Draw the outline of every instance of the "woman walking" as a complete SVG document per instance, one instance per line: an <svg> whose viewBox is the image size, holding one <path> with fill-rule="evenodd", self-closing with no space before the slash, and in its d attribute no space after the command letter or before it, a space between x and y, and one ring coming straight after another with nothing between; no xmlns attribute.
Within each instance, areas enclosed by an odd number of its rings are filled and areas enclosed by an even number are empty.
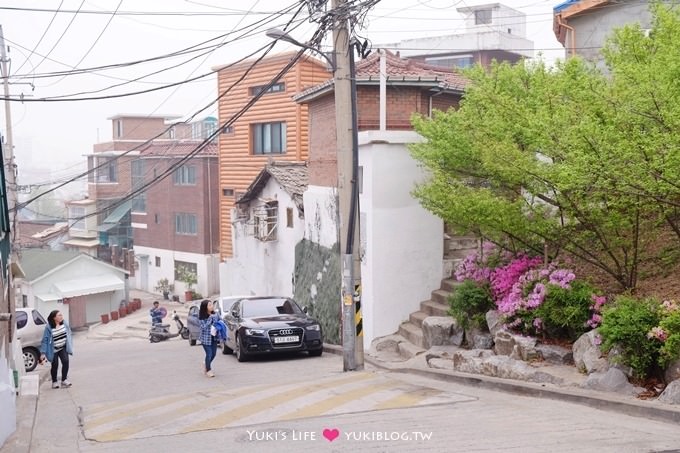
<svg viewBox="0 0 680 453"><path fill-rule="evenodd" d="M217 351L218 341L214 334L213 326L220 321L219 315L214 312L213 303L209 300L205 299L200 303L199 314L200 332L199 339L205 352L205 356L204 371L207 377L211 377L215 376L211 368L211 364L215 357Z"/></svg>
<svg viewBox="0 0 680 453"><path fill-rule="evenodd" d="M72 334L67 322L63 318L63 314L58 310L53 310L47 318L48 324L45 328L40 348L41 355L40 359L41 363L46 359L51 362L51 368L52 388L55 389L61 387L57 381L58 364L61 360L61 386L66 388L72 385L68 380L69 362L69 355L73 354L72 338Z"/></svg>

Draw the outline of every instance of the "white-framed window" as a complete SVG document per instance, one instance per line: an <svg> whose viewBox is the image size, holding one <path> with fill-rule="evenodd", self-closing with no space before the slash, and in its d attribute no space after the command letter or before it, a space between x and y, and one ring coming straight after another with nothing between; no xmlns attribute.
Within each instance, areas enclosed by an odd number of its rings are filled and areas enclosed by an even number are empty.
<svg viewBox="0 0 680 453"><path fill-rule="evenodd" d="M131 179L132 189L135 190L139 189L144 183L144 160L138 159L131 162ZM131 212L146 212L146 192L142 191L136 195L131 201Z"/></svg>
<svg viewBox="0 0 680 453"><path fill-rule="evenodd" d="M251 125L252 147L253 154L282 154L286 152L286 122L273 122L271 123L260 123Z"/></svg>
<svg viewBox="0 0 680 453"><path fill-rule="evenodd" d="M95 161L97 167L95 171L95 181L98 183L111 183L118 182L118 163L117 159L110 157L98 157Z"/></svg>
<svg viewBox="0 0 680 453"><path fill-rule="evenodd" d="M195 214L183 213L175 213L175 233L179 235L197 235L197 218Z"/></svg>
<svg viewBox="0 0 680 453"><path fill-rule="evenodd" d="M261 241L273 241L277 240L278 214L278 201L270 201L254 209L253 216L253 233L255 237Z"/></svg>
<svg viewBox="0 0 680 453"><path fill-rule="evenodd" d="M85 216L86 212L85 208L81 206L69 206L68 211L70 228L76 230L86 230Z"/></svg>
<svg viewBox="0 0 680 453"><path fill-rule="evenodd" d="M117 121L116 119L116 137L118 138L122 138L123 136L123 123L122 119L118 119Z"/></svg>
<svg viewBox="0 0 680 453"><path fill-rule="evenodd" d="M275 84L268 88L267 89L267 85L255 86L249 88L250 94L251 96L255 96L263 92L264 94L285 92L285 82L280 82Z"/></svg>
<svg viewBox="0 0 680 453"><path fill-rule="evenodd" d="M173 181L175 185L196 185L196 169L194 165L183 165L176 170L173 174Z"/></svg>

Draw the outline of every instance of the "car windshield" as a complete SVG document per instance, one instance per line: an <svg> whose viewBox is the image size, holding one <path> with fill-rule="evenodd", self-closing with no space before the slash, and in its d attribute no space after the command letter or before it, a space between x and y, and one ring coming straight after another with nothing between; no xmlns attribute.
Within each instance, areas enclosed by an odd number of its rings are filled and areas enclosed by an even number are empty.
<svg viewBox="0 0 680 453"><path fill-rule="evenodd" d="M303 312L296 303L289 299L281 298L275 298L273 299L262 299L246 300L242 301L243 309L243 317L247 318L269 316L275 316L285 314L302 314Z"/></svg>

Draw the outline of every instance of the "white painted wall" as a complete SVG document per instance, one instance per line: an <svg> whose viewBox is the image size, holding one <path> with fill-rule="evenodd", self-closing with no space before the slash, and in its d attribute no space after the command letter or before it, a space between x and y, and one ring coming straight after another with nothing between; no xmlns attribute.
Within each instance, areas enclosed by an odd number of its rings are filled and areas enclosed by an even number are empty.
<svg viewBox="0 0 680 453"><path fill-rule="evenodd" d="M534 42L521 36L510 34L499 31L491 30L487 28L474 33L470 33L424 38L409 39L396 43L386 44L380 47L397 50L403 58L426 55L435 55L439 54L446 55L485 50L503 50L527 57L532 57Z"/></svg>
<svg viewBox="0 0 680 453"><path fill-rule="evenodd" d="M293 296L293 277L295 265L295 245L304 238L305 220L300 218L297 207L289 195L274 178L270 178L257 197L268 200L278 200L278 221L277 240L263 242L248 233L253 230L243 220L233 223L232 233L233 257L220 264L220 294L224 296L240 294ZM293 208L293 228L287 227L287 208ZM256 205L263 203L255 199L251 204Z"/></svg>
<svg viewBox="0 0 680 453"><path fill-rule="evenodd" d="M13 372L10 365L10 360L5 354L5 348L0 346L0 414L3 414L0 417L0 448L4 444L5 440L16 430L16 399L14 387ZM0 340L0 345L6 345L10 340L4 336Z"/></svg>
<svg viewBox="0 0 680 453"><path fill-rule="evenodd" d="M414 132L394 131L368 131L359 133L359 163L363 170L363 191L360 197L362 268L362 309L364 332L364 346L366 350L374 338L395 333L402 322L407 320L411 312L419 310L421 302L430 298L431 291L440 287L443 268L443 221L426 210L410 194L416 182L424 180L424 172L410 155L406 144L422 141L421 137ZM304 195L306 236L309 240L329 246L335 243L337 234L332 208L335 204L335 188L310 186Z"/></svg>
<svg viewBox="0 0 680 453"><path fill-rule="evenodd" d="M174 282L174 264L175 260L197 264L198 282L193 289L205 297L209 297L218 293L219 288L218 271L219 255L206 255L140 246L134 245L134 255L138 260L146 254L147 276L147 281L142 283L140 272L136 274L135 279L130 281L132 287L154 293L158 281L162 278L166 278L175 285L175 294L181 295L182 299L187 285L181 281ZM160 257L160 267L156 267L156 257Z"/></svg>
<svg viewBox="0 0 680 453"><path fill-rule="evenodd" d="M443 262L443 221L426 210L410 194L416 182L424 181L425 173L410 155L406 144L422 141L421 137L414 132L390 131L385 132L367 131L359 134L359 163L363 170L363 193L359 196L362 215L362 241L365 245L365 254L362 263L362 310L366 349L374 338L394 333L402 322L407 320L410 313L419 310L420 301L429 300L431 291L440 287Z"/></svg>

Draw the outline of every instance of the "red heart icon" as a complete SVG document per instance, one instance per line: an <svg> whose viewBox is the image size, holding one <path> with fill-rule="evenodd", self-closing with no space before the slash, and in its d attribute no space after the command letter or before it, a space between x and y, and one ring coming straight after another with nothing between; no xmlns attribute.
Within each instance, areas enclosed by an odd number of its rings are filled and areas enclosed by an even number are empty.
<svg viewBox="0 0 680 453"><path fill-rule="evenodd" d="M339 435L340 433L338 429L337 428L331 429L325 428L327 429L324 429L322 434L327 440L331 442L335 440Z"/></svg>

